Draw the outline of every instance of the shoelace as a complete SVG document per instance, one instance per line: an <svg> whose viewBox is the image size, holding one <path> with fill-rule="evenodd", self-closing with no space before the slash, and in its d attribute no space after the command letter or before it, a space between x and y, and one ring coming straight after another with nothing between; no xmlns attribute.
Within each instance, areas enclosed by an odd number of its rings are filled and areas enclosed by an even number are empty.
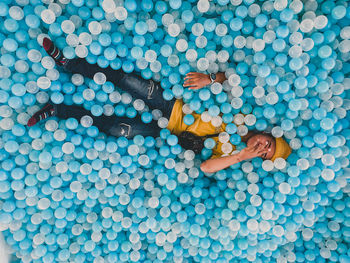
<svg viewBox="0 0 350 263"><path fill-rule="evenodd" d="M49 111L45 111L39 114L38 116L39 120L37 121L40 121L49 117L53 115L54 111L54 109L50 109Z"/></svg>
<svg viewBox="0 0 350 263"><path fill-rule="evenodd" d="M67 59L63 56L58 48L57 48L53 43L51 47L52 48L51 52L49 49L48 53L56 62L61 64L64 65L66 63Z"/></svg>

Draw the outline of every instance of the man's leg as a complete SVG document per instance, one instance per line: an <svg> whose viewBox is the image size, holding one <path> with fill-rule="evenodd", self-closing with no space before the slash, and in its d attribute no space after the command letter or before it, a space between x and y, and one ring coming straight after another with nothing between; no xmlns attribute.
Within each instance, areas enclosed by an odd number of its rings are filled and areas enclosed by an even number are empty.
<svg viewBox="0 0 350 263"><path fill-rule="evenodd" d="M107 80L113 83L122 90L127 92L131 94L134 98L141 99L152 109L158 109L162 111L165 117L170 117L171 111L174 104L175 100L170 101L166 101L162 96L163 90L160 85L160 83L152 80L145 80L140 76L134 73L126 73L121 70L115 70L110 67L104 68L99 67L97 64L92 64L88 63L85 59L77 58L68 61L64 67L67 71L74 73L78 73L84 76L92 79L97 72L101 72L105 75Z"/></svg>
<svg viewBox="0 0 350 263"><path fill-rule="evenodd" d="M97 117L97 116L92 115L90 111L80 106L74 105L57 104L53 105L55 112L55 116L56 116L61 119L75 118L79 121L84 116L89 116L91 117L93 121L93 125L97 127L100 131L107 133L108 131L113 125L117 120L117 116L113 114L114 115L110 116L102 115Z"/></svg>
<svg viewBox="0 0 350 263"><path fill-rule="evenodd" d="M141 118L138 115L134 118L120 117L114 116L116 115L108 116L102 115L98 117L92 115L90 111L87 110L82 107L74 105L70 106L62 104L54 105L55 111L55 115L60 118L64 119L71 118L75 118L79 121L82 117L88 115L93 119L93 125L97 127L100 131L112 136L119 137L125 137L130 139L137 135L158 137L161 129L158 126L156 121L151 121L153 122L147 124L142 122Z"/></svg>
<svg viewBox="0 0 350 263"><path fill-rule="evenodd" d="M135 116L137 117L131 119L126 117L118 118L118 121L114 123L114 125L109 129L110 130L106 133L116 137L120 137L122 136L127 138L130 139L137 135L141 135L145 137L149 136L154 137L159 137L159 134L161 129L157 124L157 122L153 120L151 123L144 123L139 116Z"/></svg>
<svg viewBox="0 0 350 263"><path fill-rule="evenodd" d="M171 111L174 104L175 100L167 101L162 97L163 90L161 87L159 82L155 82L152 80L146 80L134 73L127 74L120 69L119 70L115 70L110 67L104 68L99 67L97 64L90 64L85 59L77 58L69 60L65 58L62 53L49 38L44 38L43 43L45 49L50 56L55 60L57 64L64 67L68 72L77 73L89 78L93 78L96 73L101 72L105 75L107 80L110 81L123 90L130 93L135 98L141 99L152 109L158 109L162 111L165 117L170 117Z"/></svg>
<svg viewBox="0 0 350 263"><path fill-rule="evenodd" d="M69 59L65 65L63 66L65 70L66 70L72 73L77 73L83 75L83 76L88 78L93 79L94 75L99 72L103 73L106 77L107 80L110 81L115 84L126 75L121 69L117 70L112 69L111 67L103 68L100 67L96 64L92 64L88 63L85 59L81 58L75 58L73 59Z"/></svg>

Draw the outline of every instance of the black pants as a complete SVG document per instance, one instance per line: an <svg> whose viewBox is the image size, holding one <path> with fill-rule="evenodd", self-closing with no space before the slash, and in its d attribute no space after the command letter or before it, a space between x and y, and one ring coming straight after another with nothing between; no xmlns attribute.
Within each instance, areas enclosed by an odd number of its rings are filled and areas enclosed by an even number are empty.
<svg viewBox="0 0 350 263"><path fill-rule="evenodd" d="M92 78L98 72L104 73L108 81L110 81L121 89L129 93L135 98L142 99L151 110L158 109L162 111L164 117L169 118L176 99L167 102L162 95L162 89L159 82L155 82L152 80L145 80L140 76L133 73L124 73L121 69L115 70L110 67L102 68L95 64L89 64L85 59L77 58L68 61L64 67L68 71L74 73L79 73L85 77ZM80 120L81 117L88 115L93 118L93 125L99 128L99 130L116 137L123 136L128 138L132 138L136 135L151 136L158 137L160 129L155 120L147 124L142 122L140 115L134 118L118 117L116 115L108 116L103 115L98 117L92 115L91 112L79 106L73 105L71 106L62 104L60 105L56 105L56 115L61 118L68 118L72 117Z"/></svg>

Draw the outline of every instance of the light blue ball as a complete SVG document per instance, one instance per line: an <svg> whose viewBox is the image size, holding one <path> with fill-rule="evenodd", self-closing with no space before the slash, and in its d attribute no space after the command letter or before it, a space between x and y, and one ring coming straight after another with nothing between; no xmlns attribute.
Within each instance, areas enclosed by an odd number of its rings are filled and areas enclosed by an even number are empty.
<svg viewBox="0 0 350 263"><path fill-rule="evenodd" d="M148 29L148 27L146 23L142 21L138 22L135 25L135 32L139 35L145 35L147 33Z"/></svg>
<svg viewBox="0 0 350 263"><path fill-rule="evenodd" d="M194 123L195 119L193 115L189 114L188 114L184 116L183 120L186 125L192 125Z"/></svg>
<svg viewBox="0 0 350 263"><path fill-rule="evenodd" d="M40 21L38 17L32 14L30 14L25 17L25 22L28 27L33 28L38 28L40 25Z"/></svg>
<svg viewBox="0 0 350 263"><path fill-rule="evenodd" d="M144 112L143 114L142 112L141 119L144 123L150 123L152 120L152 114L148 112Z"/></svg>
<svg viewBox="0 0 350 263"><path fill-rule="evenodd" d="M338 20L343 18L346 14L346 8L344 6L340 5L333 8L331 13L332 17L333 18Z"/></svg>
<svg viewBox="0 0 350 263"><path fill-rule="evenodd" d="M21 106L22 108L23 102L21 98L16 96L13 96L8 99L8 104L11 108L15 109L19 109Z"/></svg>
<svg viewBox="0 0 350 263"><path fill-rule="evenodd" d="M18 47L18 44L16 40L15 42L15 40L11 38L8 38L3 41L3 46L6 50L10 52L14 52Z"/></svg>
<svg viewBox="0 0 350 263"><path fill-rule="evenodd" d="M213 149L215 147L216 141L215 143L214 139L210 138L207 138L204 142L204 144L205 148L209 149Z"/></svg>

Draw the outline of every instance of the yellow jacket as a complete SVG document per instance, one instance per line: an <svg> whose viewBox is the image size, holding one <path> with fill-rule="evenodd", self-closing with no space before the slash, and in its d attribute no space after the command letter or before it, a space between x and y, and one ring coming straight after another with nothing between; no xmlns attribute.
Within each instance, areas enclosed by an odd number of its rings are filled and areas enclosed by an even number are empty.
<svg viewBox="0 0 350 263"><path fill-rule="evenodd" d="M209 122L204 122L201 118L201 114L192 113L195 120L192 125L186 125L183 121L184 114L182 108L184 104L182 100L178 99L175 103L170 117L169 122L167 127L173 134L178 135L183 132L186 131L190 132L198 136L205 136L219 133L225 131L226 123L222 123L220 127L215 127ZM220 157L224 154L221 149L222 143L219 141L217 136L211 138L216 141L216 146L212 149L213 153L212 158ZM235 146L232 144L233 150L235 150Z"/></svg>

